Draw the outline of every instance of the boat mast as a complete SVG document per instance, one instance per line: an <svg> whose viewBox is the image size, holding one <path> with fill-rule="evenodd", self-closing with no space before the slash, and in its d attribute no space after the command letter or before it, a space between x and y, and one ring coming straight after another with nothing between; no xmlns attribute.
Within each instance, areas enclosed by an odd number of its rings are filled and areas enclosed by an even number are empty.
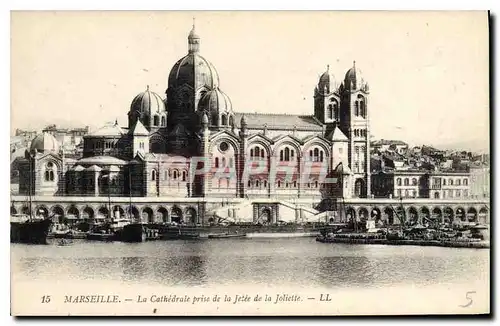
<svg viewBox="0 0 500 326"><path fill-rule="evenodd" d="M132 211L132 205L131 186L131 172L129 168L129 179L128 177L129 185L129 217L131 220L133 216Z"/></svg>
<svg viewBox="0 0 500 326"><path fill-rule="evenodd" d="M33 157L31 152L30 151L29 160L29 220L31 221L33 217L32 210L32 163Z"/></svg>
<svg viewBox="0 0 500 326"><path fill-rule="evenodd" d="M108 174L108 202L109 218L112 219L114 214L113 213L111 205L110 187L111 185L111 174Z"/></svg>

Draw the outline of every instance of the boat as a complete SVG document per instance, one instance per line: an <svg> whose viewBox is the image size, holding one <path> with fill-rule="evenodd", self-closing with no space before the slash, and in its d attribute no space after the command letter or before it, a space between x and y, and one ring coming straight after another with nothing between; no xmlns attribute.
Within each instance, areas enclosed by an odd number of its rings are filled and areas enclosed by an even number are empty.
<svg viewBox="0 0 500 326"><path fill-rule="evenodd" d="M27 156L30 162L29 181L29 210L28 214L11 214L10 229L11 229L10 238L11 243L40 244L47 244L47 239L52 222L52 219L43 217L43 212L40 212L39 216L33 216L32 203L32 180L31 161L34 157L34 153L30 153Z"/></svg>
<svg viewBox="0 0 500 326"><path fill-rule="evenodd" d="M208 237L210 239L217 239L234 238L245 238L246 236L246 234L235 234L222 233L218 234L209 234Z"/></svg>
<svg viewBox="0 0 500 326"><path fill-rule="evenodd" d="M50 227L52 223L52 219L38 218L32 218L31 216L23 214L16 214L11 216L11 233L10 235L11 243L40 244L47 244L47 239Z"/></svg>

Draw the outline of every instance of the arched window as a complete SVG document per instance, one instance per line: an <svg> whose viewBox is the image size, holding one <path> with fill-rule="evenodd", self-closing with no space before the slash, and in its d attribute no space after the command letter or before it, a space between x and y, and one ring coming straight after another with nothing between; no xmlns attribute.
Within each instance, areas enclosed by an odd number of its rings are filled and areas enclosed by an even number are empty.
<svg viewBox="0 0 500 326"><path fill-rule="evenodd" d="M267 180L264 180L263 183L263 185L266 189L267 187Z"/></svg>
<svg viewBox="0 0 500 326"><path fill-rule="evenodd" d="M154 123L154 126L158 126L159 124L159 117L156 115L155 114L153 121L154 121L153 125Z"/></svg>
<svg viewBox="0 0 500 326"><path fill-rule="evenodd" d="M234 118L235 117L231 116L229 118L229 126L232 126L230 127L234 126Z"/></svg>
<svg viewBox="0 0 500 326"><path fill-rule="evenodd" d="M217 157L215 157L215 168L219 168L219 158Z"/></svg>
<svg viewBox="0 0 500 326"><path fill-rule="evenodd" d="M466 186L468 185L468 179L463 179L463 185Z"/></svg>
<svg viewBox="0 0 500 326"><path fill-rule="evenodd" d="M327 119L333 119L333 106L331 104L329 105L328 106Z"/></svg>
<svg viewBox="0 0 500 326"><path fill-rule="evenodd" d="M252 149L250 149L250 158L253 159L254 155L254 150Z"/></svg>
<svg viewBox="0 0 500 326"><path fill-rule="evenodd" d="M247 182L248 187L251 187L251 180L248 180L248 184Z"/></svg>
<svg viewBox="0 0 500 326"><path fill-rule="evenodd" d="M461 185L461 181L459 178L457 181L457 186L460 186Z"/></svg>
<svg viewBox="0 0 500 326"><path fill-rule="evenodd" d="M415 186L417 185L417 180L418 179L414 178L412 180L412 185Z"/></svg>
<svg viewBox="0 0 500 326"><path fill-rule="evenodd" d="M415 198L416 198L416 192L414 189L412 192L412 197Z"/></svg>
<svg viewBox="0 0 500 326"><path fill-rule="evenodd" d="M166 125L166 119L163 115L161 118L161 125L164 126Z"/></svg>
<svg viewBox="0 0 500 326"><path fill-rule="evenodd" d="M284 161L284 155L282 154L284 154L282 149L280 152L280 161Z"/></svg>
<svg viewBox="0 0 500 326"><path fill-rule="evenodd" d="M264 158L265 157L264 150L265 149L261 149L260 156L261 154L261 158Z"/></svg>
<svg viewBox="0 0 500 326"><path fill-rule="evenodd" d="M318 182L316 179L315 184L315 188L318 188Z"/></svg>
<svg viewBox="0 0 500 326"><path fill-rule="evenodd" d="M360 101L360 117L361 115L364 119L366 115L365 105L365 102L364 101Z"/></svg>
<svg viewBox="0 0 500 326"><path fill-rule="evenodd" d="M221 125L227 125L227 117L224 113L221 117Z"/></svg>
<svg viewBox="0 0 500 326"><path fill-rule="evenodd" d="M175 170L173 172L173 179L176 180L178 179L178 172L179 171Z"/></svg>
<svg viewBox="0 0 500 326"><path fill-rule="evenodd" d="M294 181L293 183L293 187L296 188L297 186L297 181Z"/></svg>
<svg viewBox="0 0 500 326"><path fill-rule="evenodd" d="M338 104L335 100L334 106L333 104L334 110L334 118L335 120L339 120L339 115Z"/></svg>
<svg viewBox="0 0 500 326"><path fill-rule="evenodd" d="M321 149L320 154L320 162L323 162L324 158L323 155L324 157L324 153Z"/></svg>
<svg viewBox="0 0 500 326"><path fill-rule="evenodd" d="M281 182L279 179L277 182L277 187L280 188L281 186Z"/></svg>
<svg viewBox="0 0 500 326"><path fill-rule="evenodd" d="M185 182L187 178L187 173L188 172L184 171L182 173L182 181Z"/></svg>
<svg viewBox="0 0 500 326"><path fill-rule="evenodd" d="M319 160L319 152L318 148L315 148L313 152L313 157L314 157L313 161L316 162Z"/></svg>
<svg viewBox="0 0 500 326"><path fill-rule="evenodd" d="M449 185L453 185L453 179L449 179Z"/></svg>
<svg viewBox="0 0 500 326"><path fill-rule="evenodd" d="M355 116L359 116L359 101L355 101Z"/></svg>
<svg viewBox="0 0 500 326"><path fill-rule="evenodd" d="M290 150L287 146L284 151L285 152L284 156L285 155L284 159L285 161L289 161L290 159Z"/></svg>
<svg viewBox="0 0 500 326"><path fill-rule="evenodd" d="M289 184L287 181L285 184L285 188L289 188Z"/></svg>
<svg viewBox="0 0 500 326"><path fill-rule="evenodd" d="M396 182L397 180L397 185L400 186L401 186L401 178L397 178Z"/></svg>
<svg viewBox="0 0 500 326"><path fill-rule="evenodd" d="M54 170L54 165L52 162L48 162L46 165L45 177L45 181L54 181L55 177Z"/></svg>
<svg viewBox="0 0 500 326"><path fill-rule="evenodd" d="M434 194L434 198L437 199L439 199L439 192L435 192Z"/></svg>
<svg viewBox="0 0 500 326"><path fill-rule="evenodd" d="M443 186L446 185L446 179L443 178L442 181Z"/></svg>
<svg viewBox="0 0 500 326"><path fill-rule="evenodd" d="M156 180L156 170L152 170L151 173L151 180L154 181Z"/></svg>
<svg viewBox="0 0 500 326"><path fill-rule="evenodd" d="M409 184L409 180L410 179L406 178L404 180L404 186L408 186Z"/></svg>
<svg viewBox="0 0 500 326"><path fill-rule="evenodd" d="M224 156L222 159L222 167L226 167L226 159Z"/></svg>
<svg viewBox="0 0 500 326"><path fill-rule="evenodd" d="M456 192L456 197L460 197L461 196L461 192L462 191L458 190Z"/></svg>
<svg viewBox="0 0 500 326"><path fill-rule="evenodd" d="M213 126L217 126L218 124L218 117L217 115L213 115L212 118L212 124Z"/></svg>
<svg viewBox="0 0 500 326"><path fill-rule="evenodd" d="M405 197L409 197L409 191L407 190L405 190Z"/></svg>
<svg viewBox="0 0 500 326"><path fill-rule="evenodd" d="M259 181L260 180L256 180L255 182L255 186L258 188L260 184Z"/></svg>

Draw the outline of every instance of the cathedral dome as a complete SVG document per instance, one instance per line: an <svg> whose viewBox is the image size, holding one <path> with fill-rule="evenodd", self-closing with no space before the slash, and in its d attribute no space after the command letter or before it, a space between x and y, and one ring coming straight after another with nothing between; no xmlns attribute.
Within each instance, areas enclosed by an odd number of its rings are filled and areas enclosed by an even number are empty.
<svg viewBox="0 0 500 326"><path fill-rule="evenodd" d="M353 67L351 68L346 72L344 84L347 89L354 89L358 90L363 88L366 84L362 76L362 75L361 71L357 68L354 60Z"/></svg>
<svg viewBox="0 0 500 326"><path fill-rule="evenodd" d="M228 113L232 113L232 105L231 101L227 95L218 88L215 89L206 93L200 100L198 107L199 111L205 111L211 115L215 114Z"/></svg>
<svg viewBox="0 0 500 326"><path fill-rule="evenodd" d="M142 92L135 97L131 103L130 112L136 112L142 115L144 114L151 115L155 113L162 113L166 111L164 102L160 95L151 91L150 90L148 85L146 91Z"/></svg>
<svg viewBox="0 0 500 326"><path fill-rule="evenodd" d="M58 142L54 136L46 132L43 132L35 137L32 141L30 147L30 152L35 152L33 151L45 153L46 152L58 152L59 148L59 146Z"/></svg>
<svg viewBox="0 0 500 326"><path fill-rule="evenodd" d="M193 27L188 36L188 54L176 62L170 72L168 80L168 87L172 89L186 84L195 90L195 91L204 86L210 89L216 88L219 84L219 76L214 66L209 61L199 54L200 38L196 32L194 24Z"/></svg>
<svg viewBox="0 0 500 326"><path fill-rule="evenodd" d="M336 80L333 74L331 74L329 70L329 66L327 66L327 71L323 73L320 77L318 85L318 90L322 93L324 93L326 88L326 93L329 93L335 90L336 90L337 86Z"/></svg>

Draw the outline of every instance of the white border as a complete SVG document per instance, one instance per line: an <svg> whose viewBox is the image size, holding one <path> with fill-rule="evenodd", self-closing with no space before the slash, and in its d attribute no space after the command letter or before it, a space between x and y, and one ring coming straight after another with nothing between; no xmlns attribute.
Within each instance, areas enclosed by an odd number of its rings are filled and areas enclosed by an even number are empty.
<svg viewBox="0 0 500 326"><path fill-rule="evenodd" d="M361 1L300 1L292 0L272 2L268 0L238 1L208 0L185 0L174 3L164 1L146 0L136 1L124 0L115 2L99 0L75 1L54 0L48 1L19 0L10 3L6 1L1 3L2 45L2 69L0 74L2 84L0 90L4 108L3 112L8 112L7 118L0 119L1 129L5 134L1 139L1 153L8 154L10 130L10 10L17 10L491 10L493 15L499 13L499 1L492 0L458 1L448 1L424 0L408 2L395 0ZM7 219L10 193L8 189L10 167L6 158L1 161L4 165L2 176L2 203L4 223L3 231L7 235L2 238L4 245L1 250L6 266L9 266L9 259L10 251ZM10 316L10 269L3 267L2 272L2 279L5 290L1 299L3 309L2 318L2 324L12 324L18 322ZM113 321L107 320L77 320L77 322L98 325L111 322L116 323L127 322L123 320ZM289 321L282 321L275 320L271 322L286 322L287 324L299 322L311 322L311 320ZM24 325L30 325L40 321L34 320L24 321ZM498 44L498 34L494 34L494 40ZM165 321L170 324L176 324L180 321ZM138 320L128 321L135 324L142 323ZM220 319L207 322L220 323ZM334 323L342 323L346 321L335 320ZM53 320L43 320L47 323L53 323ZM263 323L264 321L251 320L250 322L256 322ZM422 320L428 324L434 322ZM234 323L233 319L225 322ZM460 324L462 322L454 321L454 323ZM384 319L379 322L386 323ZM493 78L497 77L496 71ZM70 320L62 320L63 323ZM199 321L187 321L190 323ZM497 292L493 291L492 296ZM495 55L495 59L499 56Z"/></svg>

